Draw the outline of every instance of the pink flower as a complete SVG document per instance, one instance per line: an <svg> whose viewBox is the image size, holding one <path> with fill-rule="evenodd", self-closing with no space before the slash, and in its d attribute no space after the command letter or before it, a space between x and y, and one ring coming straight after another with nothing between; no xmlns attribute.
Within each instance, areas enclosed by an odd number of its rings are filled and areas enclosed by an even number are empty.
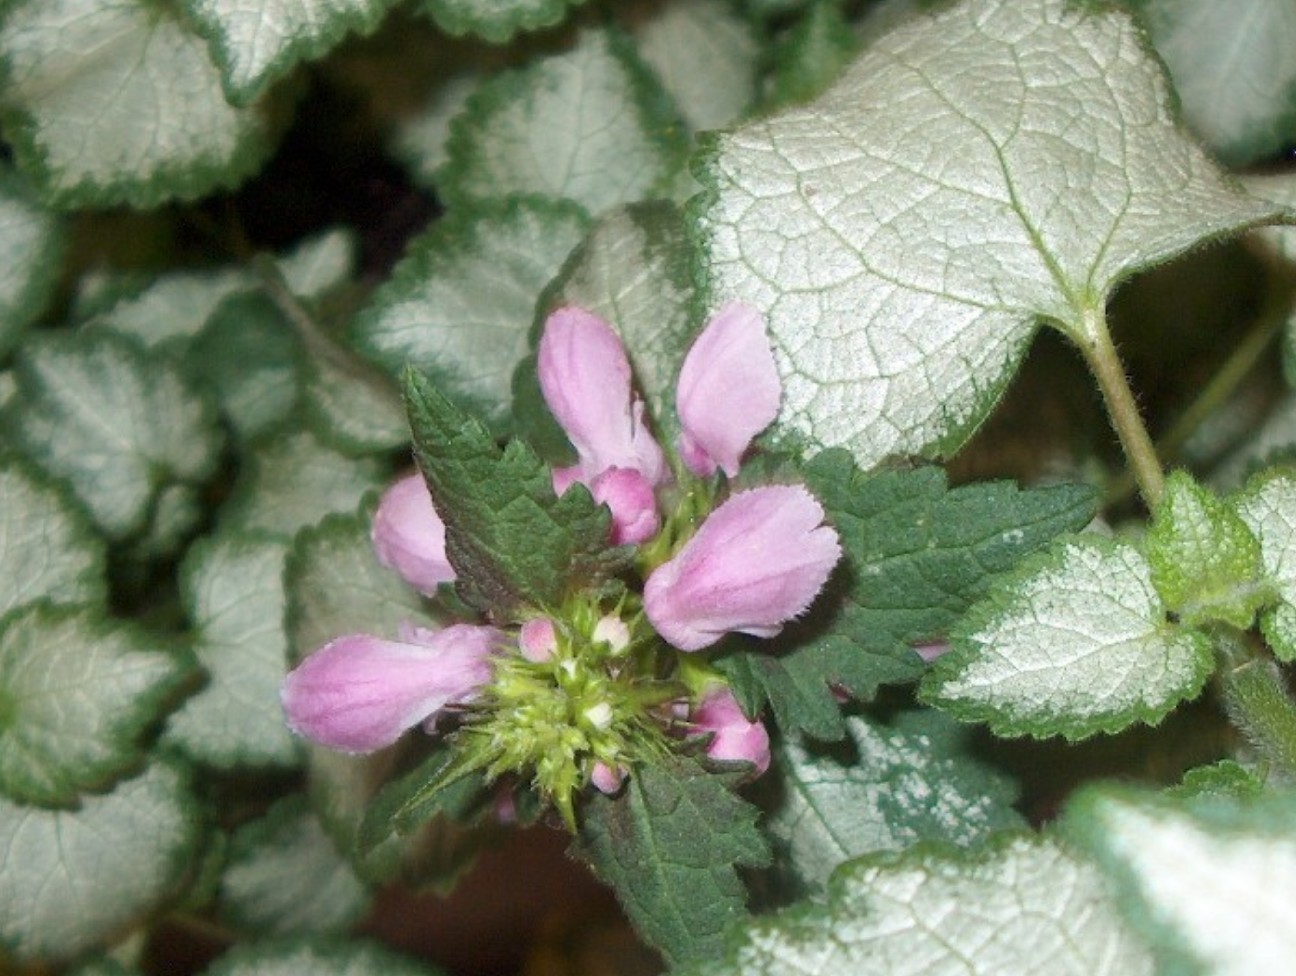
<svg viewBox="0 0 1296 976"><path fill-rule="evenodd" d="M446 556L444 524L435 510L425 482L420 474L416 473L393 483L383 495L373 521L372 539L376 556L381 564L394 570L408 582L425 594L432 595L440 584L452 582L456 575Z"/></svg>
<svg viewBox="0 0 1296 976"><path fill-rule="evenodd" d="M742 303L732 303L718 311L692 345L682 365L678 381L676 404L682 431L679 441L680 456L692 472L701 477L711 477L719 467L731 478L737 474L741 457L755 436L776 418L781 396L781 383L760 312Z"/></svg>
<svg viewBox="0 0 1296 976"><path fill-rule="evenodd" d="M714 733L707 749L707 756L718 761L741 761L753 764L758 775L766 772L770 763L770 741L767 731L761 722L748 720L729 688L721 686L706 693L693 715L692 723L699 732Z"/></svg>
<svg viewBox="0 0 1296 976"><path fill-rule="evenodd" d="M768 638L780 632L784 623L804 612L824 585L841 552L835 530L822 524L824 510L804 487L779 485L762 487L734 494L708 516L697 532L671 560L654 570L644 588L644 607L650 621L661 636L678 649L694 652L715 642L730 631Z"/></svg>
<svg viewBox="0 0 1296 976"><path fill-rule="evenodd" d="M402 632L402 641L390 641L367 635L350 635L333 640L311 655L286 676L280 695L289 726L299 734L329 748L352 753L371 752L394 743L405 730L432 718L448 705L469 702L492 677L490 658L505 637L498 629L483 626L457 625L438 631L410 627Z"/></svg>
<svg viewBox="0 0 1296 976"><path fill-rule="evenodd" d="M538 376L545 400L579 455L580 480L587 484L609 468L624 468L640 472L652 486L663 482L666 472L665 459L659 446L644 424L644 402L633 393L631 368L623 346L615 332L598 317L577 307L559 309L548 317L538 350Z"/></svg>
<svg viewBox="0 0 1296 976"><path fill-rule="evenodd" d="M619 791L628 774L624 768L609 766L605 763L600 761L594 764L590 778L591 783L601 792L608 795L613 795Z"/></svg>
<svg viewBox="0 0 1296 976"><path fill-rule="evenodd" d="M554 491L561 495L575 480L587 485L598 502L607 504L613 514L613 540L615 544L643 542L657 532L659 521L653 489L668 477L664 453L645 425L643 401L633 393L631 368L619 336L596 315L570 306L556 311L548 317L538 350L538 375L544 399L579 454L577 466L553 471Z"/></svg>

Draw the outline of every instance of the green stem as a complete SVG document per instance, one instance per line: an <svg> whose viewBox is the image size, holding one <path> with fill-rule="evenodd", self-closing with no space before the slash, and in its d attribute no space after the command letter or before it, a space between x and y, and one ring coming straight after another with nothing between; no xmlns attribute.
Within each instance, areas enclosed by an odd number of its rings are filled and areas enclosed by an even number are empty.
<svg viewBox="0 0 1296 976"><path fill-rule="evenodd" d="M1164 492L1165 478L1154 445L1141 417L1125 371L1111 338L1102 309L1095 308L1086 310L1083 333L1078 344L1100 388L1111 423L1118 436L1136 482L1149 509L1155 510Z"/></svg>
<svg viewBox="0 0 1296 976"><path fill-rule="evenodd" d="M1271 661L1255 659L1225 671L1222 678L1222 690L1226 709L1233 722L1265 758L1289 772L1296 772L1296 703L1287 691L1282 674Z"/></svg>

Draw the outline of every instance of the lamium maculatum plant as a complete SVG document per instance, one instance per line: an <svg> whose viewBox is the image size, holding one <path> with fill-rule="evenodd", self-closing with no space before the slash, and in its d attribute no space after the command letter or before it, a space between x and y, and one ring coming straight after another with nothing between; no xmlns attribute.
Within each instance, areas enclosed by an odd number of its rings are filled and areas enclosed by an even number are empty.
<svg viewBox="0 0 1296 976"><path fill-rule="evenodd" d="M30 976L676 972L688 975L1281 973L1296 955L1288 906L1296 902L1296 173L1296 13L1286 0L0 0L0 830L0 971Z"/></svg>

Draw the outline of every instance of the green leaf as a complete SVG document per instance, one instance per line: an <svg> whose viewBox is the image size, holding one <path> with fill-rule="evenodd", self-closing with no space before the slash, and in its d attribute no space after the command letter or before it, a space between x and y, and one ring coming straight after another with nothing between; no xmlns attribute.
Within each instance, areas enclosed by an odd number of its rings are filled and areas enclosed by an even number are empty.
<svg viewBox="0 0 1296 976"><path fill-rule="evenodd" d="M222 94L219 75L204 46L165 5L124 0L14 0L6 6L0 29L0 67L6 83L5 128L23 168L35 177L46 199L61 206L126 204L145 208L173 198L193 199L220 187L232 186L259 167L271 150L268 122L263 111L231 107Z"/></svg>
<svg viewBox="0 0 1296 976"><path fill-rule="evenodd" d="M359 632L395 639L403 622L427 625L425 601L395 573L379 565L372 551L369 514L331 515L316 526L304 530L296 537L284 574L289 600L287 619L294 663L335 637ZM363 879L378 885L400 880L412 884L436 883L453 877L479 846L460 826L441 818L403 836L393 835L363 851L357 843L357 833L380 789L409 763L411 754L426 744L408 736L395 746L367 756L346 755L307 744L310 795L326 831Z"/></svg>
<svg viewBox="0 0 1296 976"><path fill-rule="evenodd" d="M920 840L940 840L971 847L999 830L1026 826L1012 807L1017 789L1007 777L971 756L969 732L935 710L903 713L891 726L861 718L847 719L847 742L828 746L787 737L776 750L775 781L761 780L760 786L777 791L778 801L763 826L774 842L779 871L794 878L796 887L809 893L823 889L834 869L843 862L872 852L901 850Z"/></svg>
<svg viewBox="0 0 1296 976"><path fill-rule="evenodd" d="M723 0L674 0L634 26L634 39L641 57L674 101L686 124L693 130L715 129L730 124L752 105L755 99L763 52L758 38L748 22Z"/></svg>
<svg viewBox="0 0 1296 976"><path fill-rule="evenodd" d="M1169 610L1188 626L1220 620L1242 630L1250 627L1260 606L1269 600L1268 587L1262 586L1261 546L1244 521L1225 503L1198 484L1185 472L1175 471L1167 478L1164 497L1158 506L1144 545L1152 573L1152 582Z"/></svg>
<svg viewBox="0 0 1296 976"><path fill-rule="evenodd" d="M351 32L368 33L376 28L395 0L209 0L182 0L182 6L193 20L197 31L209 40L228 101L237 106L248 106L275 80L287 74L297 63L313 60L325 54Z"/></svg>
<svg viewBox="0 0 1296 976"><path fill-rule="evenodd" d="M1127 915L1157 951L1162 973L1247 974L1284 971L1296 953L1296 938L1287 917L1296 889L1296 796L1284 791L1253 799L1214 794L1185 801L1114 786L1087 789L1069 805L1064 826L1114 878Z"/></svg>
<svg viewBox="0 0 1296 976"><path fill-rule="evenodd" d="M223 955L215 964L203 970L201 976L361 976L439 976L440 970L399 955L382 945L361 940L329 940L274 941L238 945Z"/></svg>
<svg viewBox="0 0 1296 976"><path fill-rule="evenodd" d="M586 0L421 0L421 6L435 21L440 28L454 36L473 34L497 44L508 41L518 32L531 31L556 25L566 17L569 8L580 4Z"/></svg>
<svg viewBox="0 0 1296 976"><path fill-rule="evenodd" d="M1225 6L1208 0L1136 0L1134 7L1142 14L1156 50L1165 61L1181 103L1185 121L1228 165L1241 166L1271 157L1289 145L1296 134L1296 68L1288 54L1296 42L1296 10L1284 0L1238 0Z"/></svg>
<svg viewBox="0 0 1296 976"><path fill-rule="evenodd" d="M674 412L675 389L680 365L696 330L692 313L696 295L691 277L692 250L687 241L681 213L674 205L662 200L625 207L604 216L572 255L540 303L542 314L559 305L576 305L606 320L622 338L634 368L636 387L645 399L663 442L671 440L679 427ZM533 357L522 365L514 381L534 387L536 397L540 396Z"/></svg>
<svg viewBox="0 0 1296 976"><path fill-rule="evenodd" d="M106 595L105 548L89 520L62 485L52 481L15 456L0 456L0 545L0 618L16 607L41 599L60 604L101 603Z"/></svg>
<svg viewBox="0 0 1296 976"><path fill-rule="evenodd" d="M501 620L513 619L521 608L558 608L569 591L596 583L624 567L631 550L610 546L610 512L594 503L584 486L573 486L560 497L554 495L550 470L523 442L513 440L501 450L481 423L443 397L427 379L410 369L406 375L406 396L414 437L415 452L438 513L446 524L446 555L458 574L455 589L467 603Z"/></svg>
<svg viewBox="0 0 1296 976"><path fill-rule="evenodd" d="M1127 15L1081 8L1064 0L969 0L930 16L915 17L872 44L820 98L713 138L698 173L707 191L695 210L710 309L739 298L766 312L784 388L778 430L816 446L846 446L865 469L894 454L939 454L953 450L984 420L1015 369L1039 321L1049 321L1086 347L1105 338L1101 310L1118 281L1213 237L1236 232L1279 212L1242 194L1174 124L1164 80Z"/></svg>
<svg viewBox="0 0 1296 976"><path fill-rule="evenodd" d="M391 143L391 152L407 168L413 181L424 188L435 191L438 185L440 170L448 161L447 145L453 120L462 112L471 96L481 84L484 72L479 66L473 65L439 81L428 94L415 114L397 120Z"/></svg>
<svg viewBox="0 0 1296 976"><path fill-rule="evenodd" d="M986 483L949 490L943 473L935 467L864 475L843 449L819 453L804 469L807 484L825 508L842 541L844 560L819 602L824 619L811 618L765 649L747 651L722 663L726 673L746 675L738 690L752 708L760 702L752 683L768 697L781 728L825 739L840 738L845 730L830 685L839 685L857 697L870 698L880 684L910 681L922 675L923 665L912 646L944 638L952 624L989 588L990 580L1061 532L1080 528L1093 516L1094 498L1090 489L1074 485L1022 492L1009 483Z"/></svg>
<svg viewBox="0 0 1296 976"><path fill-rule="evenodd" d="M186 349L183 364L195 385L204 385L212 392L234 432L242 439L256 438L289 416L300 397L302 351L294 331L270 298L261 291L249 291L229 295L213 311L200 334Z"/></svg>
<svg viewBox="0 0 1296 976"><path fill-rule="evenodd" d="M953 637L954 650L939 659L920 687L921 697L965 720L985 720L998 735L1064 736L1072 741L1100 732L1115 732L1139 721L1155 725L1179 702L1197 695L1213 668L1212 645L1201 631L1181 628L1166 619L1166 610L1152 582L1149 563L1133 545L1089 536L1066 538L998 584L966 616Z"/></svg>
<svg viewBox="0 0 1296 976"><path fill-rule="evenodd" d="M305 362L302 406L307 424L324 443L346 454L365 454L389 452L408 444L410 436L409 426L395 382L379 386L377 380L387 380L385 374L360 375L325 357L316 357Z"/></svg>
<svg viewBox="0 0 1296 976"><path fill-rule="evenodd" d="M287 539L301 528L315 523L329 513L353 511L367 492L385 484L387 468L381 458L350 458L324 445L311 430L287 428L275 432L259 441L249 456L231 497L221 514L221 528L245 531L261 530Z"/></svg>
<svg viewBox="0 0 1296 976"><path fill-rule="evenodd" d="M5 870L0 871L0 939L19 960L67 960L117 935L175 896L199 852L202 830L181 773L170 765L154 763L142 776L121 783L108 795L86 797L77 811L57 811L18 806L0 799L0 849L6 852Z"/></svg>
<svg viewBox="0 0 1296 976"><path fill-rule="evenodd" d="M1045 972L1053 976L1153 976L1152 958L1118 915L1099 871L1050 840L1011 833L984 848L966 852L925 843L901 853L866 857L843 867L830 882L827 902L806 902L778 915L753 921L721 960L683 970L691 976L826 976L849 973L884 973L896 976L1030 976Z"/></svg>
<svg viewBox="0 0 1296 976"><path fill-rule="evenodd" d="M529 194L573 201L594 216L619 205L663 195L682 167L686 147L669 98L637 59L627 38L612 30L584 30L571 49L490 78L476 91L452 125L447 150L449 159L439 178L439 190L453 208L477 199Z"/></svg>
<svg viewBox="0 0 1296 976"><path fill-rule="evenodd" d="M721 776L705 772L691 760L677 759L669 764L636 767L623 791L614 798L594 793L583 807L583 822L573 851L606 883L611 885L638 932L661 951L671 965L716 955L723 946L726 930L746 916L744 889L735 869L739 866L757 867L768 863L768 849L755 825L757 810L732 794Z"/></svg>
<svg viewBox="0 0 1296 976"><path fill-rule="evenodd" d="M96 611L34 604L0 619L0 791L14 801L47 805L72 805L83 791L102 788L143 764L145 734L171 706L183 685L195 678L191 661L129 624L110 621Z"/></svg>
<svg viewBox="0 0 1296 976"><path fill-rule="evenodd" d="M208 684L171 718L166 739L197 761L223 768L242 765L277 766L293 765L298 759L295 743L284 722L278 691L286 672L287 644L283 623L285 600L282 578L287 545L281 539L223 531L192 546L182 566L182 593L195 633L195 655L208 674Z"/></svg>
<svg viewBox="0 0 1296 976"><path fill-rule="evenodd" d="M1296 477L1288 470L1276 469L1259 473L1249 481L1234 502L1238 515L1259 541L1264 570L1279 599L1278 603L1261 615L1261 627L1266 639L1280 660L1287 662L1296 661Z"/></svg>
<svg viewBox="0 0 1296 976"><path fill-rule="evenodd" d="M108 332L44 332L25 343L17 366L18 392L7 411L8 425L17 444L48 473L65 479L110 540L123 540L148 528L152 507L164 487L175 483L197 487L216 469L222 439L211 406L191 389L176 368L125 337Z"/></svg>
<svg viewBox="0 0 1296 976"><path fill-rule="evenodd" d="M527 200L477 207L468 216L458 211L436 222L417 242L354 322L351 335L356 347L396 377L407 363L431 375L449 396L484 413L496 425L506 417L512 372L527 351L528 331L534 317L537 297L584 235L589 222L572 204Z"/></svg>
<svg viewBox="0 0 1296 976"><path fill-rule="evenodd" d="M371 901L368 892L333 846L300 793L274 805L264 817L238 828L230 845L228 862L221 881L219 910L222 920L237 930L264 937L343 932L360 919Z"/></svg>
<svg viewBox="0 0 1296 976"><path fill-rule="evenodd" d="M0 272L0 362L6 357L24 331L46 308L58 279L64 245L64 229L61 221L36 203L29 185L6 165L0 168L0 243L7 258Z"/></svg>

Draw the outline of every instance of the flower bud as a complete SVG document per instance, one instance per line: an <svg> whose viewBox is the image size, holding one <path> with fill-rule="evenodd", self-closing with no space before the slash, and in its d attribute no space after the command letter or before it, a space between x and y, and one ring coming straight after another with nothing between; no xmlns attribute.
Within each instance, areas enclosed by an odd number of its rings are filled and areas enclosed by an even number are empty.
<svg viewBox="0 0 1296 976"><path fill-rule="evenodd" d="M644 610L657 632L674 647L691 652L711 645L731 631L767 638L778 634L786 622L804 612L822 588L841 553L835 530L822 524L825 512L804 487L782 485L761 487L733 495L709 515L697 532L671 560L655 569L644 588Z"/></svg>
<svg viewBox="0 0 1296 976"><path fill-rule="evenodd" d="M549 618L539 617L526 621L521 627L519 637L519 646L523 657L534 663L541 663L550 659L557 648L557 633L554 623Z"/></svg>
<svg viewBox="0 0 1296 976"><path fill-rule="evenodd" d="M612 767L602 762L595 762L590 777L591 783L601 792L607 795L612 795L618 792L628 775L622 767Z"/></svg>

